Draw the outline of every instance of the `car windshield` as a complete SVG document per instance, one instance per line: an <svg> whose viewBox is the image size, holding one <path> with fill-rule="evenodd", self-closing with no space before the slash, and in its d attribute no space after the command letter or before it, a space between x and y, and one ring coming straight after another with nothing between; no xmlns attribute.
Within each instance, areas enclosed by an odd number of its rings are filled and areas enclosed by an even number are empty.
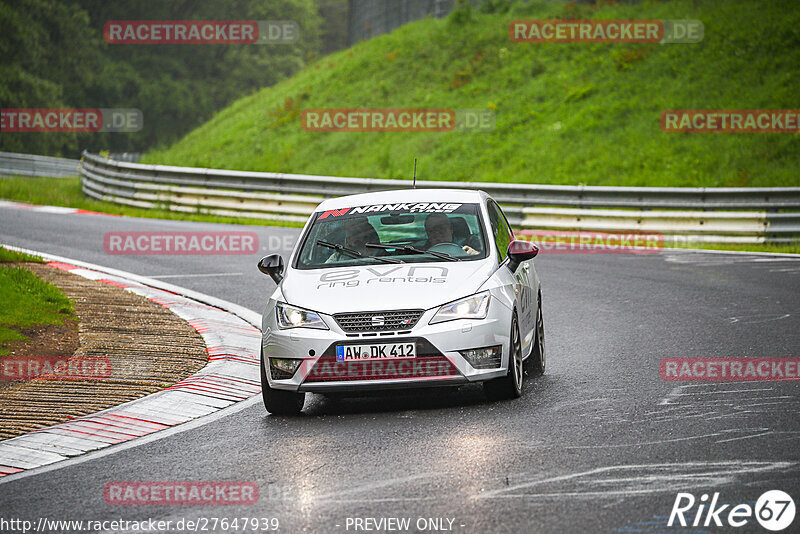
<svg viewBox="0 0 800 534"><path fill-rule="evenodd" d="M364 206L317 212L299 253L296 268L301 269L313 269L343 266L369 265L378 263L464 261L480 260L486 257L487 253L478 204L435 203L415 204L408 204Z"/></svg>

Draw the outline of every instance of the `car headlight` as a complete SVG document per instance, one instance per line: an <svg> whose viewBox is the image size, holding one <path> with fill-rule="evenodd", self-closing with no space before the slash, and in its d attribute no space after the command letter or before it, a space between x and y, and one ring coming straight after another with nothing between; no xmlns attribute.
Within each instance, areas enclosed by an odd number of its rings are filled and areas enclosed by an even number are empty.
<svg viewBox="0 0 800 534"><path fill-rule="evenodd" d="M490 293L486 291L441 306L434 315L428 324L434 324L459 319L485 319L487 315L490 298Z"/></svg>
<svg viewBox="0 0 800 534"><path fill-rule="evenodd" d="M315 312L289 305L285 303L278 302L276 305L276 316L279 327L283 329L296 328L306 328L321 329L328 330L327 326L320 316Z"/></svg>

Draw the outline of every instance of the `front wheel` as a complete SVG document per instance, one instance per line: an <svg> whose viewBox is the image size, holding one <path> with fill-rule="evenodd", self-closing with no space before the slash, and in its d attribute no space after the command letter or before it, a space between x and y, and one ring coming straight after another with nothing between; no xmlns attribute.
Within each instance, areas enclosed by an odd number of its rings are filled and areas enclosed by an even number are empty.
<svg viewBox="0 0 800 534"><path fill-rule="evenodd" d="M513 313L509 346L510 347L508 367L508 371L506 376L488 381L484 383L484 391L487 397L491 400L498 400L518 398L522 395L523 387L523 368L522 351L517 317L516 312Z"/></svg>
<svg viewBox="0 0 800 534"><path fill-rule="evenodd" d="M305 398L305 393L301 393L290 391L273 389L269 385L266 374L264 357L262 350L261 359L261 375L262 397L264 405L267 411L274 415L281 415L294 416L300 414L304 404Z"/></svg>

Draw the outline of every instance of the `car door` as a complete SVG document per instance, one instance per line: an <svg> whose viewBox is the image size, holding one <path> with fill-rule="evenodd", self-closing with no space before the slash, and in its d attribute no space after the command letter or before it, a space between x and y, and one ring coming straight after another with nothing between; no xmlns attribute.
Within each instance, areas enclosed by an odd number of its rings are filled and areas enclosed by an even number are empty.
<svg viewBox="0 0 800 534"><path fill-rule="evenodd" d="M523 354L528 354L533 337L536 318L535 285L535 276L532 272L532 259L521 263L513 274L516 281L514 290L516 295L518 319L523 348ZM513 231L501 209L494 200L489 200L487 206L493 237L499 253L500 263L506 259L508 246L515 238Z"/></svg>

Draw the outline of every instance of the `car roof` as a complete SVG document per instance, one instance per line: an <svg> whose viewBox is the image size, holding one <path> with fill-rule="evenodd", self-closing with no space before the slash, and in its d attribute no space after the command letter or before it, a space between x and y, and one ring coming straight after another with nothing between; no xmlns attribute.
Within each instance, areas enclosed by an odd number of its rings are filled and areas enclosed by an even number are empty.
<svg viewBox="0 0 800 534"><path fill-rule="evenodd" d="M434 202L473 203L480 203L489 197L488 193L478 190L454 189L405 189L399 190L372 192L346 196L325 200L317 207L317 211L339 209L350 207L384 204Z"/></svg>

